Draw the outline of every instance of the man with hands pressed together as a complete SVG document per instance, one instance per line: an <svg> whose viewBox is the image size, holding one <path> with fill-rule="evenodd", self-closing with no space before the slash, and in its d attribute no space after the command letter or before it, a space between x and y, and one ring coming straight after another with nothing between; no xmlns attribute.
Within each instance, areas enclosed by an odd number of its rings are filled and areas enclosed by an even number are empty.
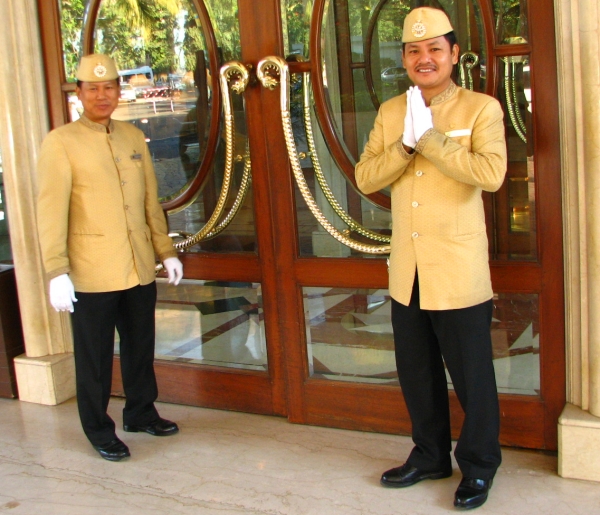
<svg viewBox="0 0 600 515"><path fill-rule="evenodd" d="M357 185L366 194L391 186L393 228L389 272L396 360L400 383L411 420L414 446L404 465L388 470L382 475L381 484L390 487L407 487L425 479L440 479L452 476L450 424L446 367L466 417L454 453L463 477L456 491L454 505L464 509L475 508L485 503L501 458L499 440L499 409L493 364L490 328L493 305L482 191L496 191L503 184L507 160L502 107L494 98L457 87L451 79L453 67L458 61L459 51L450 21L443 11L420 6L405 17L403 32L403 63L414 86L405 93L382 104L368 142L356 168Z"/></svg>
<svg viewBox="0 0 600 515"><path fill-rule="evenodd" d="M178 424L161 418L154 405L158 393L154 370L156 284L155 279L155 253L167 269L169 283L177 285L182 278L183 268L168 234L165 216L158 201L157 184L152 161L143 133L131 124L110 119L118 104L120 92L118 71L113 60L106 55L94 54L82 58L77 73L77 94L83 106L83 116L78 120L52 131L43 142L38 165L39 189L37 207L38 229L43 261L49 284L50 303L58 311L70 311L72 316L78 408L83 429L90 442L103 458L114 462L130 456L129 449L115 434L115 423L107 413L111 387L115 326L119 333L121 369L126 401L123 413L123 429L130 432L142 431L159 437L178 433Z"/></svg>

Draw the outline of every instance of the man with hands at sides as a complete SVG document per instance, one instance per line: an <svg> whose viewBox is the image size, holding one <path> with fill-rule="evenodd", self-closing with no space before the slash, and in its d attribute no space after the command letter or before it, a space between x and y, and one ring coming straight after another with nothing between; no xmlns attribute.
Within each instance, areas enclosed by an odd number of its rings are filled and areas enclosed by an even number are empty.
<svg viewBox="0 0 600 515"><path fill-rule="evenodd" d="M480 507L487 499L494 475L501 462L499 439L499 409L493 364L490 328L493 305L482 191L495 191L503 184L507 161L502 107L494 98L457 87L451 79L453 67L458 61L459 51L450 21L442 10L420 7L411 11L405 19L403 31L403 63L414 86L405 93L382 104L368 142L356 168L357 185L366 195L391 185L393 228L389 272L389 283L397 369L402 390L411 420L414 446L404 465L388 470L382 475L381 484L390 487L407 487L425 479L440 479L452 476L450 423L446 367L466 417L454 453L463 477L455 493L454 506L465 509Z"/></svg>
<svg viewBox="0 0 600 515"><path fill-rule="evenodd" d="M110 119L118 104L120 92L118 71L113 60L106 55L94 54L82 58L77 73L77 94L83 106L83 114L80 119L50 132L42 144L38 165L39 191L37 205L38 230L43 261L49 284L50 303L58 311L70 311L72 316L78 409L84 432L93 446L105 460L118 461L130 455L128 447L116 436L114 422L107 413L111 388L115 327L119 333L121 370L126 401L123 411L123 430L131 432L146 432L157 437L178 433L178 424L161 418L154 405L158 393L154 369L156 284L155 279L155 254L159 256L168 274L169 283L177 285L183 276L183 268L168 234L165 216L158 201L157 184L152 161L143 133L131 124Z"/></svg>

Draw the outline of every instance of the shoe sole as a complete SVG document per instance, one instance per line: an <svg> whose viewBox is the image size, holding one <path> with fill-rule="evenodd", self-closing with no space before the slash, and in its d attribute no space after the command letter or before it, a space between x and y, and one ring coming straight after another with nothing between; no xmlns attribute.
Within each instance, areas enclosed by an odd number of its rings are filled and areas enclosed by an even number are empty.
<svg viewBox="0 0 600 515"><path fill-rule="evenodd" d="M447 478L452 476L452 471L448 472L437 472L424 476L422 476L414 481L406 483L384 482L383 478L380 481L381 485L391 488L403 488L411 486L423 480L429 479L432 480L437 480Z"/></svg>
<svg viewBox="0 0 600 515"><path fill-rule="evenodd" d="M115 457L103 456L101 453L100 456L104 459L108 461L117 462L130 457L130 455L126 456L119 457Z"/></svg>
<svg viewBox="0 0 600 515"><path fill-rule="evenodd" d="M479 507L483 505L487 500L487 496L480 502L479 502L469 505L462 504L455 501L454 503L454 507L462 511L467 510L474 509Z"/></svg>
<svg viewBox="0 0 600 515"><path fill-rule="evenodd" d="M159 434L147 431L148 430L142 429L141 429L131 426L124 425L122 429L126 432L144 432L153 436L170 436L178 433L179 429L166 433Z"/></svg>

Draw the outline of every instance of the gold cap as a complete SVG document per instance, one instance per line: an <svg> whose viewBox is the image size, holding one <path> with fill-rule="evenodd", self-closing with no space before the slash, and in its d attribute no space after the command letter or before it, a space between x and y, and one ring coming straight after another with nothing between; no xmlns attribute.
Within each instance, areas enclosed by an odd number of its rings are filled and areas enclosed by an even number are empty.
<svg viewBox="0 0 600 515"><path fill-rule="evenodd" d="M102 54L90 54L81 59L76 75L77 80L85 82L101 82L113 80L119 77L116 65L113 59L106 55Z"/></svg>
<svg viewBox="0 0 600 515"><path fill-rule="evenodd" d="M402 42L406 43L430 39L441 36L453 31L451 24L447 15L442 10L428 7L420 7L414 9L406 16L403 27Z"/></svg>

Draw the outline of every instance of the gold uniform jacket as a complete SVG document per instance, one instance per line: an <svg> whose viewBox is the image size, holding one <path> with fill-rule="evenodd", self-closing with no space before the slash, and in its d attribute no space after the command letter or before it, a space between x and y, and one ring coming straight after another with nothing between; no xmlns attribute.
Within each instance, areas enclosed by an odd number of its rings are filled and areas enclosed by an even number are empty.
<svg viewBox="0 0 600 515"><path fill-rule="evenodd" d="M43 261L48 280L68 272L76 291L87 292L116 291L151 283L155 277L155 252L163 260L177 255L167 231L166 220L158 200L156 179L151 157L142 132L129 123L111 120L108 132L104 125L94 123L84 116L78 120L52 131L42 144L38 166L39 189L37 207L38 230Z"/></svg>
<svg viewBox="0 0 600 515"><path fill-rule="evenodd" d="M416 269L418 269L421 308L428 310L445 310L469 307L490 299L493 295L491 284L482 191L496 191L502 185L506 170L507 159L502 107L497 100L489 96L461 88L453 84L430 101L434 128L424 133L413 154L406 153L401 144L406 106L406 94L395 97L382 104L368 142L356 168L356 179L359 189L368 194L390 185L393 224L389 274L390 295L402 305L409 305Z"/></svg>

